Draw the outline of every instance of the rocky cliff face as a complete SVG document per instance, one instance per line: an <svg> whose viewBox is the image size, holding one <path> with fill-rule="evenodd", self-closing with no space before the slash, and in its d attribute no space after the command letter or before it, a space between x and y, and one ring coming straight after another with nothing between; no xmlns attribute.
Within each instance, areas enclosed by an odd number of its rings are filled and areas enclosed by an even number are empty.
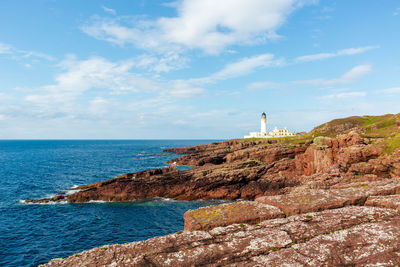
<svg viewBox="0 0 400 267"><path fill-rule="evenodd" d="M129 244L108 246L103 249L95 249L67 259L50 261L49 266L76 265L85 264L92 265L115 264L119 266L144 265L187 266L209 264L216 266L228 265L241 266L305 265L312 266L352 265L364 266L368 264L399 265L400 254L400 216L399 212L400 176L400 136L398 123L400 115L386 115L378 117L365 116L335 120L317 127L308 134L297 137L271 140L234 140L185 148L169 149L164 152L187 154L170 162L197 167L186 171L180 171L173 167L126 174L110 180L80 187L81 191L70 195L49 199L32 200L31 202L59 201L86 202L90 200L127 201L156 197L164 197L182 200L207 199L240 199L244 201L190 211L185 214L185 232Z"/></svg>
<svg viewBox="0 0 400 267"><path fill-rule="evenodd" d="M292 187L298 186L318 175L322 175L347 179L367 175L381 179L400 176L400 159L398 151L391 155L382 154L384 146L378 142L374 143L369 139L361 137L359 133L353 131L333 138L320 136L299 144L288 144L272 143L271 140L253 142L239 141L228 141L215 144L205 145L179 149L170 149L166 152L182 153L188 154L172 161L178 164L192 165L198 167L184 171L180 171L174 166L135 173L128 173L107 181L92 184L78 187L81 191L64 197L58 196L52 199L31 200L34 202L57 201L66 200L70 202L86 202L92 200L117 201L128 201L158 197L172 198L179 200L212 199L225 199L229 200L240 199L251 200L259 196L282 194L290 191Z"/></svg>

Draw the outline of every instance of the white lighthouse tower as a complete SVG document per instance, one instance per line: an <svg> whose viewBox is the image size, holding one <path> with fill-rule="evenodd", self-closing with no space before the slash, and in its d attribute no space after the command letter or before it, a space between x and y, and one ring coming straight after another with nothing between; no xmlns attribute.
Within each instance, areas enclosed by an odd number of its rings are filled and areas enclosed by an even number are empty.
<svg viewBox="0 0 400 267"><path fill-rule="evenodd" d="M266 116L265 112L263 112L261 118L261 135L266 135L267 133L267 125Z"/></svg>

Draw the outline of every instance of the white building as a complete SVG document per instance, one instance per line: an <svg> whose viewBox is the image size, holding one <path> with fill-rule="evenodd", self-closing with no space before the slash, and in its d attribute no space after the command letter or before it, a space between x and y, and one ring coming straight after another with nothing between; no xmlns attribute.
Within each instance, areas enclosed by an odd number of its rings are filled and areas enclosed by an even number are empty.
<svg viewBox="0 0 400 267"><path fill-rule="evenodd" d="M274 130L268 133L267 130L267 124L266 115L263 111L261 118L261 131L259 132L250 132L249 135L244 136L244 138L271 138L280 137L295 136L295 134L291 132L286 128L282 129L275 127Z"/></svg>

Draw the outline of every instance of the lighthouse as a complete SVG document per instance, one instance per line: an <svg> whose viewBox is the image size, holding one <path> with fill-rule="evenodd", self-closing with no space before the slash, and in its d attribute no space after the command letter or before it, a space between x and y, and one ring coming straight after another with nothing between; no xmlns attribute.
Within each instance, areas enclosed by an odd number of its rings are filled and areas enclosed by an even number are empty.
<svg viewBox="0 0 400 267"><path fill-rule="evenodd" d="M260 132L250 132L249 135L245 135L244 138L275 138L284 137L295 136L296 134L292 132L290 132L287 128L281 129L275 127L274 130L268 133L267 130L267 123L266 114L264 111L261 115L261 128Z"/></svg>
<svg viewBox="0 0 400 267"><path fill-rule="evenodd" d="M263 112L261 118L261 133L262 135L266 135L267 133L267 125L266 116L265 112Z"/></svg>

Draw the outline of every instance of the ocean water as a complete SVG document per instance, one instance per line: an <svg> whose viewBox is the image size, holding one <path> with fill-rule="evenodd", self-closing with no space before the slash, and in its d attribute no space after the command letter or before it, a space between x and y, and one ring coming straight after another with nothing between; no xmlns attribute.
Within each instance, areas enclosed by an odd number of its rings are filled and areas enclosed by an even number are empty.
<svg viewBox="0 0 400 267"><path fill-rule="evenodd" d="M47 262L53 258L66 257L78 252L107 244L122 243L142 240L183 230L183 215L186 210L216 203L211 201L199 201L191 202L157 199L128 203L47 204L36 205L20 203L25 199L48 197L62 191L69 190L75 186L109 179L121 174L166 166L165 162L178 156L162 152L163 148L180 147L212 142L208 140L129 140L59 141L0 141L0 266L33 266Z"/></svg>

